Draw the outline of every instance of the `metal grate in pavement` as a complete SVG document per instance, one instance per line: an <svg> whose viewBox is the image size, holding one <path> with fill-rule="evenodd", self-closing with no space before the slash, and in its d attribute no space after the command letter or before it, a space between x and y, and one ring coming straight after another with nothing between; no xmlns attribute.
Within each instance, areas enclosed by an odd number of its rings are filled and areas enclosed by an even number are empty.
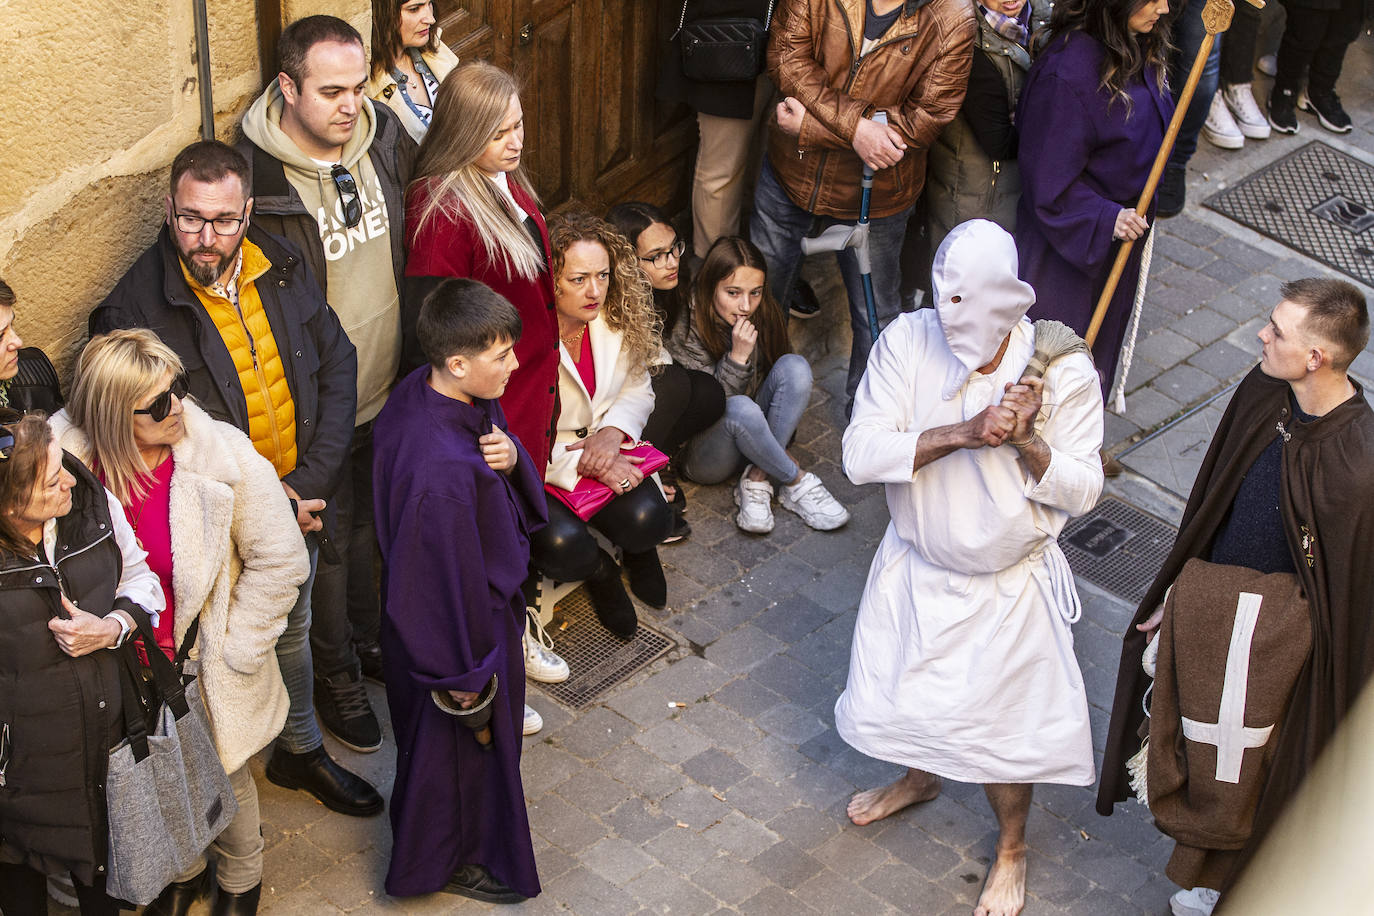
<svg viewBox="0 0 1374 916"><path fill-rule="evenodd" d="M1279 242L1368 285L1374 285L1374 167L1315 140L1273 162L1238 183L1204 200L1204 205Z"/></svg>
<svg viewBox="0 0 1374 916"><path fill-rule="evenodd" d="M1113 594L1137 604L1143 597L1166 558L1176 536L1174 527L1114 497L1106 497L1088 514L1070 521L1058 538L1074 573Z"/></svg>
<svg viewBox="0 0 1374 916"><path fill-rule="evenodd" d="M565 706L578 710L586 707L611 688L627 679L674 647L675 642L641 621L633 640L624 641L614 636L598 622L584 587L579 587L557 603L553 619L547 629L554 641L554 649L569 665L572 676L561 684L538 684L541 690Z"/></svg>

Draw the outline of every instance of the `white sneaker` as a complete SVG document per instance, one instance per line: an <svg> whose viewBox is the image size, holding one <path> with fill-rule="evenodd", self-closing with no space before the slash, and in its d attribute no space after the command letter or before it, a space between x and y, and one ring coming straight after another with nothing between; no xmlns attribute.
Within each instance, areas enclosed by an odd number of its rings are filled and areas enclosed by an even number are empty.
<svg viewBox="0 0 1374 916"><path fill-rule="evenodd" d="M739 509L735 519L738 527L747 532L765 535L774 529L774 519L771 506L774 491L770 480L756 481L749 479L748 475L754 466L749 465L741 476L733 497Z"/></svg>
<svg viewBox="0 0 1374 916"><path fill-rule="evenodd" d="M805 472L797 483L783 488L779 500L782 506L798 514L807 525L818 530L832 530L844 525L849 519L849 513L826 489L818 477L810 472Z"/></svg>
<svg viewBox="0 0 1374 916"><path fill-rule="evenodd" d="M526 613L526 630L523 642L526 675L529 679L544 683L560 683L567 680L570 675L569 667L566 661L552 651L553 641L546 631L534 618L532 614Z"/></svg>
<svg viewBox="0 0 1374 916"><path fill-rule="evenodd" d="M1235 123L1245 138L1254 139L1266 139L1270 136L1271 128L1266 115L1262 112L1253 96L1250 83L1227 86L1221 92L1226 106L1233 118Z"/></svg>
<svg viewBox="0 0 1374 916"><path fill-rule="evenodd" d="M530 736L535 734L542 730L544 723L541 715L529 705L525 705L523 716L523 728L522 732L523 736Z"/></svg>
<svg viewBox="0 0 1374 916"><path fill-rule="evenodd" d="M1201 131L1203 137L1216 146L1223 149L1238 149L1243 148L1245 137L1228 108L1220 90L1212 98L1207 118Z"/></svg>
<svg viewBox="0 0 1374 916"><path fill-rule="evenodd" d="M1199 887L1191 889L1178 891L1170 899L1170 904L1174 916L1210 916L1219 898L1219 891L1211 889Z"/></svg>

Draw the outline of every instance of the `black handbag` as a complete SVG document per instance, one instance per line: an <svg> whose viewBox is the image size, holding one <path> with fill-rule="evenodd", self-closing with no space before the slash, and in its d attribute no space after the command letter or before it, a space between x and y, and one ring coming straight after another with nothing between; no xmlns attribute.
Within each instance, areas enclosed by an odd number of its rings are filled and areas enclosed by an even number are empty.
<svg viewBox="0 0 1374 916"><path fill-rule="evenodd" d="M686 22L689 0L684 0L678 30L673 37L680 39L680 50L684 75L690 80L710 82L752 81L763 71L774 0L770 0L764 22L748 17L707 18Z"/></svg>

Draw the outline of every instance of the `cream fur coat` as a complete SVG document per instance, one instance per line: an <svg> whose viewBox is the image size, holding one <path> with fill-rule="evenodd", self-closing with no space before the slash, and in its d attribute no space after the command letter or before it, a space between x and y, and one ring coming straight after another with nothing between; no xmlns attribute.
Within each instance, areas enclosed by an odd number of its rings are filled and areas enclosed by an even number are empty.
<svg viewBox="0 0 1374 916"><path fill-rule="evenodd" d="M194 618L200 614L200 631L191 657L199 660L199 678L220 758L227 772L233 772L276 737L285 722L289 702L274 650L309 569L306 547L272 465L258 454L247 436L229 424L215 420L187 399L184 405L185 437L172 448L175 464L171 482L170 511L173 562L174 632L178 646ZM63 409L49 421L62 447L88 463L90 442Z"/></svg>

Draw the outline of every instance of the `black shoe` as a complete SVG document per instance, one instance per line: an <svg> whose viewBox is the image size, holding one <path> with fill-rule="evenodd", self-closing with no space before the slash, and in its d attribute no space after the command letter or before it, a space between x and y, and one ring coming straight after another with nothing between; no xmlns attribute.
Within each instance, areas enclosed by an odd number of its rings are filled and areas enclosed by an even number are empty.
<svg viewBox="0 0 1374 916"><path fill-rule="evenodd" d="M675 513L673 527L668 537L663 540L662 544L664 545L676 543L690 536L692 530L690 525L682 515Z"/></svg>
<svg viewBox="0 0 1374 916"><path fill-rule="evenodd" d="M371 707L360 674L354 671L343 671L332 675L317 677L314 686L314 704L320 721L324 728L345 746L362 753L374 752L380 748L382 739L380 725Z"/></svg>
<svg viewBox="0 0 1374 916"><path fill-rule="evenodd" d="M254 916L258 912L261 890L261 882L258 885L247 891L240 893L232 893L219 889L211 912L212 916Z"/></svg>
<svg viewBox="0 0 1374 916"><path fill-rule="evenodd" d="M666 605L667 592L666 579L656 549L652 548L647 551L633 553L626 551L623 556L623 562L629 581L631 591L644 603L656 609L663 609Z"/></svg>
<svg viewBox="0 0 1374 916"><path fill-rule="evenodd" d="M1333 91L1324 93L1313 93L1309 87L1308 91L1299 98L1297 106L1300 110L1317 116L1322 126L1331 132L1340 133L1349 133L1352 128L1352 121L1344 109L1337 94Z"/></svg>
<svg viewBox="0 0 1374 916"><path fill-rule="evenodd" d="M674 488L675 494L669 504L679 514L684 513L686 506L686 496L675 469L671 462L661 468L658 473L662 486Z"/></svg>
<svg viewBox="0 0 1374 916"><path fill-rule="evenodd" d="M1273 130L1286 134L1296 134L1299 130L1299 124L1296 115L1296 95L1292 89L1280 89L1276 87L1271 92L1268 101L1268 120Z"/></svg>
<svg viewBox="0 0 1374 916"><path fill-rule="evenodd" d="M311 794L329 809L350 816L370 816L380 813L384 806L383 799L366 780L342 767L331 758L322 746L302 754L293 754L278 748L274 750L266 768L266 777L273 783L288 789L299 789Z"/></svg>
<svg viewBox="0 0 1374 916"><path fill-rule="evenodd" d="M793 317L805 320L816 317L821 310L821 306L814 290L805 280L798 279L789 301L789 314Z"/></svg>
<svg viewBox="0 0 1374 916"><path fill-rule="evenodd" d="M442 890L443 892L455 894L490 903L509 904L524 902L527 898L511 889L480 865L465 865L459 867Z"/></svg>
<svg viewBox="0 0 1374 916"><path fill-rule="evenodd" d="M186 916L195 901L203 895L206 889L208 868L189 881L170 883L144 911L144 916Z"/></svg>
<svg viewBox="0 0 1374 916"><path fill-rule="evenodd" d="M585 581L585 586L594 611L598 619L613 635L626 640L632 639L637 629L637 618L634 606L621 581L619 568L609 555L601 551L601 564L596 572Z"/></svg>
<svg viewBox="0 0 1374 916"><path fill-rule="evenodd" d="M1169 166L1165 169L1158 187L1157 202L1155 217L1161 219L1172 218L1183 211L1186 201L1186 168Z"/></svg>
<svg viewBox="0 0 1374 916"><path fill-rule="evenodd" d="M379 684L385 685L385 680L382 662L382 653L378 641L356 642L354 647L360 662L362 676Z"/></svg>

